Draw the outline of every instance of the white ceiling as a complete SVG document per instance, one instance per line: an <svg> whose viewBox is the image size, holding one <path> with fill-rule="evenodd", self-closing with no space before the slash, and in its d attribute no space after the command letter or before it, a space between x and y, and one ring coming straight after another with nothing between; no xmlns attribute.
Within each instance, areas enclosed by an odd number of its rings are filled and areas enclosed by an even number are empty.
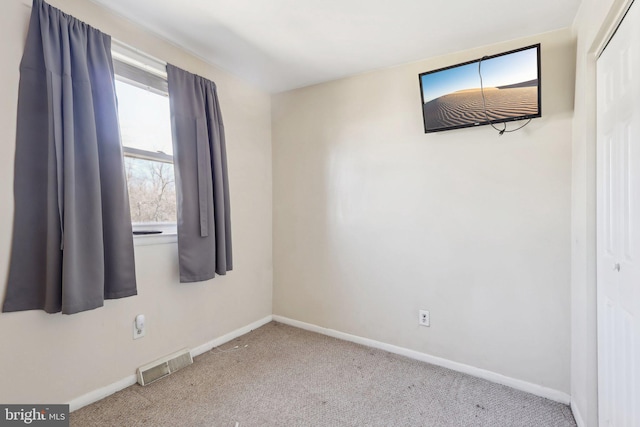
<svg viewBox="0 0 640 427"><path fill-rule="evenodd" d="M331 80L363 72L541 33L570 26L579 6L580 0L249 0L92 0L134 21L202 58L270 92L278 92Z"/></svg>

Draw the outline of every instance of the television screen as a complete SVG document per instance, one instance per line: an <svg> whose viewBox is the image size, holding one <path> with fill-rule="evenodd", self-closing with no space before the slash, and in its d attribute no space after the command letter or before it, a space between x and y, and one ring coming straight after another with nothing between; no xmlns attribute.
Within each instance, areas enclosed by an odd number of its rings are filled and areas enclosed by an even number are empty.
<svg viewBox="0 0 640 427"><path fill-rule="evenodd" d="M427 133L453 129L541 117L540 54L540 44L519 49L452 66L419 74L425 132Z"/></svg>

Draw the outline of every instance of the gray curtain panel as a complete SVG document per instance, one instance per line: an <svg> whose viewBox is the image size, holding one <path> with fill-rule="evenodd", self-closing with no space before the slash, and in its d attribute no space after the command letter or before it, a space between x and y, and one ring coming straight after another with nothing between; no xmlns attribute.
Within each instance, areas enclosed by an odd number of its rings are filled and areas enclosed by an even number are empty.
<svg viewBox="0 0 640 427"><path fill-rule="evenodd" d="M167 66L169 95L171 108L175 174L178 197L178 241L180 282L193 282L211 279L217 274L223 275L232 269L232 257L229 191L224 130L215 83L169 64Z"/></svg>
<svg viewBox="0 0 640 427"><path fill-rule="evenodd" d="M69 314L103 306L104 300L136 295L135 271L131 222L118 125L110 37L39 0L34 0L28 34L20 69L14 188L15 214L9 277L3 308L4 312L38 309Z"/></svg>

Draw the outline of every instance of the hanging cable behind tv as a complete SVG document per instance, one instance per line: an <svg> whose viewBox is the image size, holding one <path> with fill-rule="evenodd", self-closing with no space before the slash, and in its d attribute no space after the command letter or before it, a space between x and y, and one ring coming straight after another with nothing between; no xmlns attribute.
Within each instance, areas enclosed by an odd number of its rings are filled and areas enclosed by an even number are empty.
<svg viewBox="0 0 640 427"><path fill-rule="evenodd" d="M489 119L486 104L486 98L484 93L483 80L481 70L481 66L484 59L489 57L485 56L478 61L478 72L480 80L480 85L483 104L483 110L486 120L491 126L494 129L499 133L499 136L501 136L505 133L509 133L517 131L521 129L530 123L532 119L530 118L523 124L515 129L507 130L506 122L502 122L504 127L500 129L496 127L493 121Z"/></svg>

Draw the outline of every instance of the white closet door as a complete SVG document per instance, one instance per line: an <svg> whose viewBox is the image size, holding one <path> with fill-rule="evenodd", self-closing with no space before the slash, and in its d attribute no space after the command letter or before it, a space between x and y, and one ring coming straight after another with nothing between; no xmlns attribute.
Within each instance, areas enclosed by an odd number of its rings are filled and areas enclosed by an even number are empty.
<svg viewBox="0 0 640 427"><path fill-rule="evenodd" d="M640 427L640 129L640 5L635 5L630 10L597 63L597 131L597 183L598 331L599 411L600 427Z"/></svg>

